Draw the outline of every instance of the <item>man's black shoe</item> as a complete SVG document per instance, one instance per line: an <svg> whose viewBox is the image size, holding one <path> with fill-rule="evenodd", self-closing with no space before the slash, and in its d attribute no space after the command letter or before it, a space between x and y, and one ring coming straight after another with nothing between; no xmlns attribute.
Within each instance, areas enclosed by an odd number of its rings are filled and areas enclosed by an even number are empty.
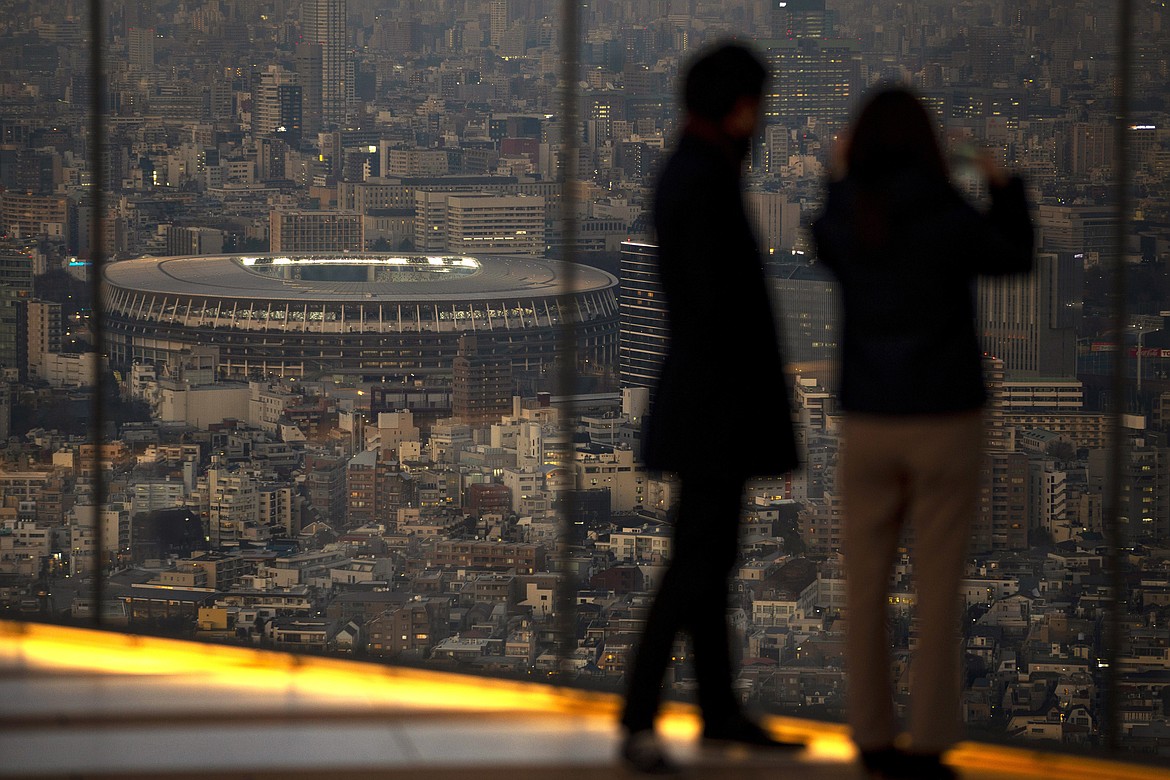
<svg viewBox="0 0 1170 780"><path fill-rule="evenodd" d="M680 773L680 768L671 761L660 745L652 729L644 729L627 734L621 745L620 756L624 765L635 772L653 775L675 775Z"/></svg>
<svg viewBox="0 0 1170 780"><path fill-rule="evenodd" d="M891 746L877 749L861 750L861 761L868 775L876 780L958 780L958 775L954 770L942 763L940 755L932 753L911 753Z"/></svg>
<svg viewBox="0 0 1170 780"><path fill-rule="evenodd" d="M892 746L882 747L882 748L866 749L860 750L860 760L868 775L872 778L879 778L883 780L900 777L904 767L905 754L900 750Z"/></svg>
<svg viewBox="0 0 1170 780"><path fill-rule="evenodd" d="M739 745L755 748L790 750L800 750L806 748L805 743L776 740L759 725L747 719L741 719L728 724L708 724L703 726L702 737L703 741L709 743L723 743Z"/></svg>

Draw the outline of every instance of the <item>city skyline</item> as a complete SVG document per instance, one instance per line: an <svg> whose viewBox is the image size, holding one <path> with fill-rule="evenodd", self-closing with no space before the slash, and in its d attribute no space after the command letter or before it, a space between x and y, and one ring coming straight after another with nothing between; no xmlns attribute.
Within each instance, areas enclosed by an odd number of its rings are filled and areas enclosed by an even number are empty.
<svg viewBox="0 0 1170 780"><path fill-rule="evenodd" d="M676 484L639 463L640 429L665 335L650 213L657 169L680 130L678 75L701 47L733 36L755 46L771 71L760 131L747 162L745 195L786 347L804 468L751 485L744 499L745 550L735 593L744 694L757 706L820 718L839 719L847 677L839 657L844 614L834 355L840 307L808 237L840 133L861 96L879 82L911 85L937 120L957 188L979 203L985 194L964 161L978 148L1025 176L1038 232L1036 274L980 286L976 294L990 392L984 488L964 585L965 723L974 736L1100 747L1110 706L1120 708L1123 745L1142 753L1164 749L1170 664L1170 284L1170 15L1160 2L1134 2L1130 123L1118 125L1116 10L1088 0L878 4L846 0L599 0L580 6L579 79L564 84L563 3L547 0L110 0L103 23L104 91L90 94L87 5L71 0L45 7L0 0L0 599L4 614L66 622L93 618L83 579L104 576L107 618L125 629L310 652L331 652L617 689L665 556ZM1124 440L1119 509L1127 552L1121 603L1111 603L1107 577L1111 435ZM699 452L715 426L753 426L740 398L752 366L727 366L724 398L689 427ZM900 565L889 609L899 652L914 646L912 569ZM84 408L99 370L107 379L107 430L89 431ZM1125 234L1118 237L1116 149L1127 145ZM102 278L106 343L92 333L88 290ZM1128 626L1120 648L1104 642L1111 607ZM87 111L102 105L106 142L94 149ZM1110 370L1120 355L1125 397L1115 399ZM1110 287L1116 267L1131 279L1124 301ZM92 205L98 165L106 186L101 214ZM692 673L681 663L671 689L682 696ZM1120 333L1112 312L1122 302L1129 316ZM94 479L103 479L105 504L94 506ZM567 600L580 620L562 621Z"/></svg>

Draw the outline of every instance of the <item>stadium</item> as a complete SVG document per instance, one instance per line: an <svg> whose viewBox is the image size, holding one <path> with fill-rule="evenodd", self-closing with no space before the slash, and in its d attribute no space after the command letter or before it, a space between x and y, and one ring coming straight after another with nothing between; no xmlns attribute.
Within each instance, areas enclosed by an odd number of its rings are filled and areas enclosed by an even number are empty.
<svg viewBox="0 0 1170 780"><path fill-rule="evenodd" d="M524 256L391 255L363 253L340 255L228 255L137 258L113 263L105 267L103 296L111 366L121 369L135 363L175 365L196 347L214 349L221 378L240 379L276 376L310 379L341 374L357 381L449 378L460 335L475 334L479 355L508 356L516 373L540 372L555 359L558 325L574 325L579 360L602 366L615 364L618 346L617 278L589 266L576 266L572 294L565 289L569 269L560 261Z"/></svg>

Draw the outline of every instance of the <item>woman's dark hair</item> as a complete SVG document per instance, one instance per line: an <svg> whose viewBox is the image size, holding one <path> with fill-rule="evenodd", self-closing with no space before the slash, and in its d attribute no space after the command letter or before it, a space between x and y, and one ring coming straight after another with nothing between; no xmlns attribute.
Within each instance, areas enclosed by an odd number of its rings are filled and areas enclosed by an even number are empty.
<svg viewBox="0 0 1170 780"><path fill-rule="evenodd" d="M874 93L865 104L853 125L846 158L848 176L860 184L868 187L879 186L889 180L892 175L909 170L946 180L947 170L932 120L917 97L906 89L886 87Z"/></svg>
<svg viewBox="0 0 1170 780"><path fill-rule="evenodd" d="M688 112L712 120L720 120L728 115L738 100L745 97L758 99L761 95L767 78L767 70L757 56L745 46L731 43L719 45L702 53L691 64L686 74L684 86L684 103Z"/></svg>

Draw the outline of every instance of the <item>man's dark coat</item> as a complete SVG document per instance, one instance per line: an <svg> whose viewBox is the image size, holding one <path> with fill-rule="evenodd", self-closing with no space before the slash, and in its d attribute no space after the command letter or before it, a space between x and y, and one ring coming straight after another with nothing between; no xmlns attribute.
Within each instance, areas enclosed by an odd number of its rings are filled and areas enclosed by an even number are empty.
<svg viewBox="0 0 1170 780"><path fill-rule="evenodd" d="M666 165L657 188L655 219L659 248L659 270L667 304L671 341L644 432L643 457L649 468L698 474L709 469L746 476L780 474L798 466L787 384L758 248L744 210L737 161L715 143L685 135Z"/></svg>

